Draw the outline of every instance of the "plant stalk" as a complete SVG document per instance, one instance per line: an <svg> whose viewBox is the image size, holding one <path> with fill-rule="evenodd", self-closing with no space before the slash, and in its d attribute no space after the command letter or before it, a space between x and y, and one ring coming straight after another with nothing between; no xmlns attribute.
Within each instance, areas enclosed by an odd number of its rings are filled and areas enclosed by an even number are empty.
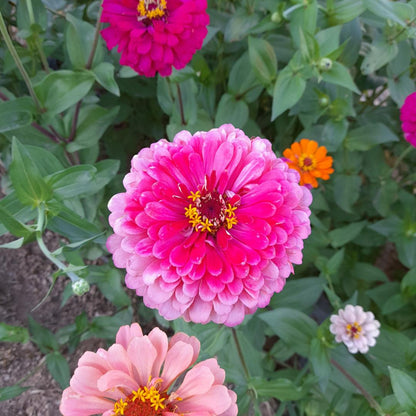
<svg viewBox="0 0 416 416"><path fill-rule="evenodd" d="M28 75L23 65L13 44L4 21L3 17L0 11L0 32L2 35L9 51L12 56L15 63L18 69L22 76L25 83L38 111L42 113L42 108L31 83L30 77Z"/></svg>
<svg viewBox="0 0 416 416"><path fill-rule="evenodd" d="M336 361L333 359L331 359L331 364L339 370L360 392L365 398L367 400L371 407L375 409L377 413L381 416L390 416L385 413L381 407L371 394L350 374Z"/></svg>

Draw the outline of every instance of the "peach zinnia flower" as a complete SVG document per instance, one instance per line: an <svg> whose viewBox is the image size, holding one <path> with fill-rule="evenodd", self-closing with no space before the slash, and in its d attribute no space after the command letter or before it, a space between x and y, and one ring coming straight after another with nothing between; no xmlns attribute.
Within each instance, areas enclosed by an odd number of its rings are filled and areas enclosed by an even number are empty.
<svg viewBox="0 0 416 416"><path fill-rule="evenodd" d="M169 320L182 316L185 320L200 323L214 322L234 326L242 322L245 315L267 305L274 293L282 290L287 277L293 272L293 264L301 264L303 241L310 234L309 209L312 199L310 191L299 184L299 174L275 155L269 141L258 137L250 139L240 130L229 124L206 132L198 132L193 135L187 131L178 132L171 143L163 139L142 150L132 159L131 170L124 179L125 192L113 196L109 203L109 222L115 231L107 241L107 247L113 255L114 266L127 269L126 285L143 298L146 307L157 308L162 316Z"/></svg>
<svg viewBox="0 0 416 416"><path fill-rule="evenodd" d="M316 178L320 178L324 180L328 180L330 175L334 170L332 167L333 160L331 156L327 156L327 149L323 146L318 147L318 143L316 141L307 139L301 139L301 141L293 143L289 149L284 150L283 155L287 160L289 167L296 170L300 173L300 185L309 185L315 188L319 185Z"/></svg>
<svg viewBox="0 0 416 416"><path fill-rule="evenodd" d="M88 416L92 415L115 416L171 416L180 415L237 416L236 394L224 386L225 372L219 366L216 359L212 358L200 362L189 369L195 362L199 354L200 344L198 340L183 333L177 333L168 341L167 335L158 328L154 328L148 336L144 336L139 325L135 323L130 326L121 326L116 337L116 342L108 350L100 349L95 353L88 351L81 356L68 388L64 390L60 407L61 413L65 416Z"/></svg>

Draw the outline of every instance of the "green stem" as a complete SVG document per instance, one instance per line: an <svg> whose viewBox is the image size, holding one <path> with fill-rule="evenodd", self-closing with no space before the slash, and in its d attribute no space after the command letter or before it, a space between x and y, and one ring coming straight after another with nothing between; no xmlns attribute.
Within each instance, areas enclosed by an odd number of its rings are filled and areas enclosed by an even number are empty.
<svg viewBox="0 0 416 416"><path fill-rule="evenodd" d="M181 118L182 125L186 125L186 121L185 120L183 104L181 90L179 84L176 84L177 88L177 92L179 105Z"/></svg>
<svg viewBox="0 0 416 416"><path fill-rule="evenodd" d="M36 232L36 238L38 245L42 252L45 256L47 258L61 270L66 273L73 283L74 282L80 280L79 276L73 272L67 270L67 266L53 255L46 246L43 240L42 235L44 227L45 221L45 210L42 204L38 206L38 218Z"/></svg>
<svg viewBox="0 0 416 416"><path fill-rule="evenodd" d="M242 364L243 370L245 374L247 380L251 379L250 378L250 374L243 355L239 340L238 339L237 333L235 329L236 328L231 328L233 337L240 360Z"/></svg>
<svg viewBox="0 0 416 416"><path fill-rule="evenodd" d="M415 146L409 145L399 156L396 160L391 170L392 173L398 166L403 159L411 152L414 147Z"/></svg>
<svg viewBox="0 0 416 416"><path fill-rule="evenodd" d="M390 416L385 413L381 407L371 394L367 392L363 386L352 376L336 361L333 359L331 359L331 363L352 383L360 392L365 398L367 400L371 407L375 409L377 413L381 416Z"/></svg>
<svg viewBox="0 0 416 416"><path fill-rule="evenodd" d="M42 66L45 72L48 73L50 72L49 67L49 65L44 51L42 45L41 40L38 35L37 33L36 36L35 43L38 50L38 51Z"/></svg>
<svg viewBox="0 0 416 416"><path fill-rule="evenodd" d="M100 10L98 14L97 19L92 47L85 67L87 70L91 69L96 50L98 43L100 29L101 25L101 20L100 22L102 12L102 8L100 5ZM82 103L82 98L76 105L72 121L71 130L70 134L68 138L68 143L75 139L78 120L79 114Z"/></svg>
<svg viewBox="0 0 416 416"><path fill-rule="evenodd" d="M0 13L0 31L5 41L7 47L9 51L12 56L17 67L20 72L32 98L38 111L42 113L42 108L40 103L32 86L31 81L19 57L10 37L1 12Z"/></svg>
<svg viewBox="0 0 416 416"><path fill-rule="evenodd" d="M27 374L19 380L15 384L19 385L28 379L38 371L41 369L44 364L46 360L46 356L43 356L38 365Z"/></svg>
<svg viewBox="0 0 416 416"><path fill-rule="evenodd" d="M32 0L26 0L27 4L27 6L29 17L30 25L33 25L35 23L35 19L33 9Z"/></svg>
<svg viewBox="0 0 416 416"><path fill-rule="evenodd" d="M86 69L91 69L94 57L98 43L100 30L101 26L101 22L102 8L100 4L99 14L98 12L98 14L95 28L95 32L92 46L91 51L86 64Z"/></svg>

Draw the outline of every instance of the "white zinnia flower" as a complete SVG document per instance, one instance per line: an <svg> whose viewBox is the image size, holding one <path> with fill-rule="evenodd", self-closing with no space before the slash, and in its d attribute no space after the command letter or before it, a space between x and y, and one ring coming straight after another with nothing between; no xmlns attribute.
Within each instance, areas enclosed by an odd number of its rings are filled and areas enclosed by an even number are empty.
<svg viewBox="0 0 416 416"><path fill-rule="evenodd" d="M370 347L374 346L376 342L375 338L379 335L380 331L379 330L380 324L374 317L373 312L365 312L361 306L346 305L345 309L340 309L337 315L332 315L330 318L331 324L329 329L335 336L335 340L338 342L343 342L351 353L358 353L356 352L366 353Z"/></svg>

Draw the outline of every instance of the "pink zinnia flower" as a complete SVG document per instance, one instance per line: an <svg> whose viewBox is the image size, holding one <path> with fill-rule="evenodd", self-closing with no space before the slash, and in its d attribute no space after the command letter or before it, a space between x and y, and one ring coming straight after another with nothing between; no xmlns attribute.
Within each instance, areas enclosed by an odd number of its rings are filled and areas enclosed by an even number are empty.
<svg viewBox="0 0 416 416"><path fill-rule="evenodd" d="M118 51L121 55L120 64L129 66L141 75L152 77L158 72L163 76L171 75L172 68L181 69L189 62L196 51L202 47L203 40L207 34L207 26L210 18L206 12L207 0L104 0L102 5L103 11L101 21L110 23L101 33L110 50L118 44Z"/></svg>
<svg viewBox="0 0 416 416"><path fill-rule="evenodd" d="M65 416L87 416L91 415L116 416L142 416L206 415L237 416L236 394L223 385L226 372L219 367L216 359L209 359L200 362L189 369L195 362L199 354L200 344L198 340L183 333L177 333L168 341L167 335L158 328L153 329L147 336L143 336L140 326L136 322L130 326L124 326L119 329L115 343L108 350L100 349L95 353L88 351L81 356L68 388L64 390L60 407L61 413Z"/></svg>
<svg viewBox="0 0 416 416"><path fill-rule="evenodd" d="M407 96L402 107L400 111L400 118L402 122L402 131L403 129L405 139L413 146L416 147L416 92L414 92Z"/></svg>
<svg viewBox="0 0 416 416"><path fill-rule="evenodd" d="M310 191L299 184L299 174L273 153L270 141L259 138L249 139L244 132L228 124L218 128L192 135L187 131L179 132L171 142L162 139L134 156L130 173L124 179L125 193L115 195L109 202L110 215L109 221L115 232L106 243L117 267L127 269L126 285L144 298L145 306L158 309L161 315L170 321L181 316L186 320L201 323L212 321L232 326L241 323L245 315L267 305L274 292L280 292L293 269L292 263L301 264L303 241L310 233L309 208L312 199Z"/></svg>

